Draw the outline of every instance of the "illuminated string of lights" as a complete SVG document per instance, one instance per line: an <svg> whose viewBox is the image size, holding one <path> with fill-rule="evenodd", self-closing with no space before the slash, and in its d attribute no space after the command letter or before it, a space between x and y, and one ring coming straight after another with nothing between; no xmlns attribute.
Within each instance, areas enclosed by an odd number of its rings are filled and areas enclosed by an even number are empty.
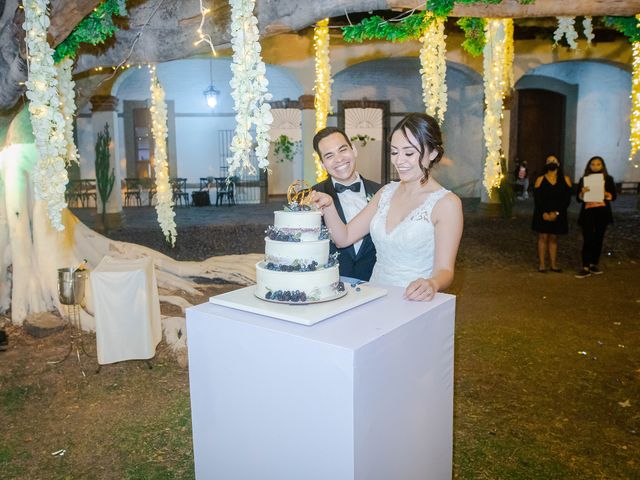
<svg viewBox="0 0 640 480"><path fill-rule="evenodd" d="M420 40L422 44L420 55L422 86L422 94L423 100L427 114L437 118L441 125L444 121L447 105L446 62L446 51L445 18L434 18L429 24Z"/></svg>
<svg viewBox="0 0 640 480"><path fill-rule="evenodd" d="M575 29L575 17L567 16L557 16L558 24L553 36L555 44L553 45L557 45L564 36L570 48L574 50L577 49L577 42L578 34Z"/></svg>
<svg viewBox="0 0 640 480"><path fill-rule="evenodd" d="M47 203L48 215L52 226L59 231L65 230L62 221L62 211L67 205L65 198L66 185L68 180L65 162L68 147L65 138L65 119L60 110L60 99L56 84L57 71L54 65L53 56L54 52L47 42L47 28L50 23L47 11L48 0L25 0L23 3L25 15L23 28L26 32L26 39L28 67L28 79L25 83L32 126L39 157L33 172L33 179L36 196Z"/></svg>
<svg viewBox="0 0 640 480"><path fill-rule="evenodd" d="M313 90L315 91L314 102L316 122L315 127L316 132L326 127L328 114L332 113L331 104L331 69L329 55L329 19L327 18L318 22L314 29L314 36L313 40L315 56L315 82ZM327 173L322 164L318 155L314 152L313 154L316 171L316 181L321 182L327 178Z"/></svg>
<svg viewBox="0 0 640 480"><path fill-rule="evenodd" d="M633 61L632 81L631 90L631 101L630 132L630 144L631 148L630 152L629 161L634 162L634 167L638 169L638 164L635 157L640 147L640 42L637 41L632 43Z"/></svg>
<svg viewBox="0 0 640 480"><path fill-rule="evenodd" d="M172 191L169 180L169 171L167 161L167 110L164 90L158 79L155 65L149 67L151 78L150 84L151 96L151 103L150 110L152 125L152 131L154 143L154 164L157 199L156 210L160 227L167 241L174 247L177 236L174 206Z"/></svg>
<svg viewBox="0 0 640 480"><path fill-rule="evenodd" d="M205 8L203 4L203 0L199 0L200 6L201 19L199 27L196 31L199 36L199 40L194 43L194 46L197 46L204 42L208 44L211 49L213 55L217 56L212 40L211 36L203 32L204 25L207 15L211 12L211 8ZM213 0L210 1L213 3Z"/></svg>
<svg viewBox="0 0 640 480"><path fill-rule="evenodd" d="M588 44L591 45L591 44L595 37L593 31L592 17L588 16L585 16L582 23L583 25L583 32Z"/></svg>
<svg viewBox="0 0 640 480"><path fill-rule="evenodd" d="M503 177L501 164L502 156L502 123L504 98L510 86L510 79L513 75L507 72L512 69L513 54L508 52L513 50L513 35L513 29L509 27L509 20L501 19L487 19L485 30L487 42L484 49L483 65L484 69L483 79L484 83L485 113L483 127L487 156L485 160L484 177L483 184L490 196L493 189L498 187Z"/></svg>

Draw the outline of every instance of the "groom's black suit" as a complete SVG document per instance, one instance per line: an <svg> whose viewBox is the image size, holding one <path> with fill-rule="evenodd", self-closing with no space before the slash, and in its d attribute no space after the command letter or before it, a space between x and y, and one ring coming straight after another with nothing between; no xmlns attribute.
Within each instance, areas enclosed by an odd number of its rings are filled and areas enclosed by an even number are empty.
<svg viewBox="0 0 640 480"><path fill-rule="evenodd" d="M339 252L339 274L343 276L369 281L376 259L376 253L374 245L369 234L368 233L364 238L356 255L353 245L338 250L332 241L330 245L330 253ZM346 223L344 212L331 178L313 186L314 190L328 194L332 197L338 213L342 221ZM367 180L360 176L367 196L373 195L382 187L378 183Z"/></svg>

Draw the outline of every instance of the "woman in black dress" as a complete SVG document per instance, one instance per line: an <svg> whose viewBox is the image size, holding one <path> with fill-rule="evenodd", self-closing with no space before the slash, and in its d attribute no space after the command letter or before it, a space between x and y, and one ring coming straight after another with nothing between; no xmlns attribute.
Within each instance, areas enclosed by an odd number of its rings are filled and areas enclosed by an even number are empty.
<svg viewBox="0 0 640 480"><path fill-rule="evenodd" d="M538 272L546 273L546 253L549 253L551 271L558 273L562 271L557 264L557 235L568 234L567 209L569 205L571 196L571 180L564 173L556 156L551 155L546 158L545 173L537 178L534 187L534 211L532 225L532 229L538 233L538 241L537 245L539 262Z"/></svg>
<svg viewBox="0 0 640 480"><path fill-rule="evenodd" d="M581 210L579 215L578 222L582 229L583 236L582 259L582 269L576 274L576 278L583 278L603 273L598 266L599 260L601 254L604 235L608 225L613 222L613 217L610 203L615 200L617 196L613 177L608 174L604 160L598 156L594 156L588 161L583 177L579 180L577 199L581 204ZM584 186L584 177L592 174L602 174L604 183L604 199L600 202L584 202L583 196L590 189Z"/></svg>

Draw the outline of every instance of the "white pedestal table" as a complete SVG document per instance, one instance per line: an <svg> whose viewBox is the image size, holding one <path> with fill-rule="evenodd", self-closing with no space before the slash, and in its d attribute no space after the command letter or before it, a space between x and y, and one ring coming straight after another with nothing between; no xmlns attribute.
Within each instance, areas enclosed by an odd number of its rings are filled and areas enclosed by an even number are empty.
<svg viewBox="0 0 640 480"><path fill-rule="evenodd" d="M402 300L403 289L391 287L387 295L311 326L302 325L209 303L187 309L190 385L196 477L200 479L231 480L431 480L450 479L452 469L453 366L455 297L439 293L431 303Z"/></svg>

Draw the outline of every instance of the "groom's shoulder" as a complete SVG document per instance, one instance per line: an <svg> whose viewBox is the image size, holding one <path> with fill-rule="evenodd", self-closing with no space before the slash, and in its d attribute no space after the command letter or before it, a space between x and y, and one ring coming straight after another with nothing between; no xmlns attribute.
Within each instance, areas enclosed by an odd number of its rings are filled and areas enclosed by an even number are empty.
<svg viewBox="0 0 640 480"><path fill-rule="evenodd" d="M312 186L313 190L321 192L325 192L327 187L328 182L332 181L330 180L332 179L328 178L327 179Z"/></svg>
<svg viewBox="0 0 640 480"><path fill-rule="evenodd" d="M382 185L374 181L363 178L362 179L362 180L365 186L365 189L369 192L375 193L382 188Z"/></svg>

